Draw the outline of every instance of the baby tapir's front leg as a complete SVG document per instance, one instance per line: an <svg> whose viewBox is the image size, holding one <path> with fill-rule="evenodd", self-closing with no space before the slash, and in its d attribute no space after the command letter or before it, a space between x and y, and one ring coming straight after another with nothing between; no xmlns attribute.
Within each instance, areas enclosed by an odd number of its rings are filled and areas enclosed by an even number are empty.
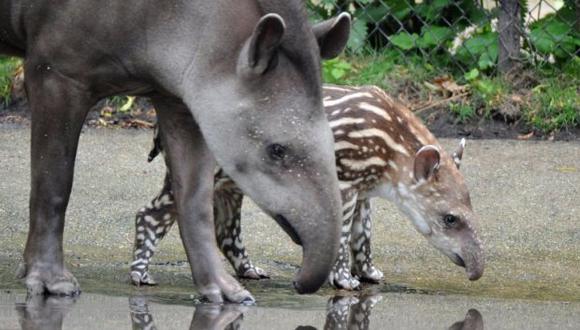
<svg viewBox="0 0 580 330"><path fill-rule="evenodd" d="M243 194L231 179L219 171L215 177L214 216L218 244L221 250L233 267L238 277L254 279L267 278L266 272L251 263L241 239L241 228L240 223ZM176 216L169 172L167 173L162 191L147 205L138 211L136 217L136 226L134 252L134 259L131 265L130 276L134 285L157 285L149 273L149 265L158 244L172 227L176 220Z"/></svg>
<svg viewBox="0 0 580 330"><path fill-rule="evenodd" d="M351 230L353 222L353 218L358 211L357 204L357 193L353 191L342 191L342 196L343 206L342 204L343 221L341 234L340 245L338 256L334 266L328 277L328 281L333 287L341 289L352 290L359 288L360 284L359 280L352 276L350 268L350 248L349 243L351 239Z"/></svg>
<svg viewBox="0 0 580 330"><path fill-rule="evenodd" d="M371 209L370 199L367 198L358 200L352 224L350 245L353 258L352 267L352 274L362 281L376 283L383 279L384 274L373 265L371 249L371 234L372 230Z"/></svg>

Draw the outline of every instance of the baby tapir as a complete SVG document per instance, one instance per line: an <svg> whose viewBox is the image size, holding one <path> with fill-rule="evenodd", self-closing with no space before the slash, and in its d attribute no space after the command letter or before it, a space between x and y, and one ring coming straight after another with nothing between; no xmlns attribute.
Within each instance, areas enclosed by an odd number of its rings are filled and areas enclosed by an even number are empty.
<svg viewBox="0 0 580 330"><path fill-rule="evenodd" d="M452 155L445 152L431 133L411 111L396 102L378 87L351 87L326 85L324 89L324 106L335 140L334 148L342 201L343 226L339 256L329 277L330 284L338 288L355 289L360 285L359 280L377 282L384 276L372 263L370 244L371 226L370 198L382 197L395 203L410 219L415 227L434 246L458 265L464 267L470 280L478 280L484 272L484 256L482 244L476 230L477 217L472 208L469 193L459 168L465 144L464 139ZM240 217L243 193L222 170L218 168L215 177L214 214L218 245L239 276L250 278L266 277L265 272L250 262L241 239ZM158 243L166 234L176 220L169 173L161 193L137 213L134 260L131 266L131 278L134 284L155 284L148 272L148 266ZM150 156L152 160L161 149L156 138L155 146ZM352 268L350 261L351 252L353 257Z"/></svg>

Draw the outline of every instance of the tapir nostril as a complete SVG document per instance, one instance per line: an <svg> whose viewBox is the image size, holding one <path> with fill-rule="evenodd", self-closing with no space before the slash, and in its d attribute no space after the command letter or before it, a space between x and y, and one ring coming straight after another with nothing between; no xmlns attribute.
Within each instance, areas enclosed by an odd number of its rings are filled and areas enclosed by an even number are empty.
<svg viewBox="0 0 580 330"><path fill-rule="evenodd" d="M466 266L464 261L456 252L454 255L454 260L453 260L456 265L457 263L457 265L465 268Z"/></svg>

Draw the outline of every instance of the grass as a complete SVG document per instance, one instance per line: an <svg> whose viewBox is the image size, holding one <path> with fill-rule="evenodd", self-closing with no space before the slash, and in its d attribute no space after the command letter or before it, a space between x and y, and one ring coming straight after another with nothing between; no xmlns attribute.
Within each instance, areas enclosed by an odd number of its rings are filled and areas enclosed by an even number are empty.
<svg viewBox="0 0 580 330"><path fill-rule="evenodd" d="M442 102L436 110L447 111L453 114L458 122L464 123L477 120L501 117L510 120L521 120L531 129L546 134L562 130L580 127L580 58L576 57L562 68L544 67L531 68L526 71L529 79L521 80L519 76L511 79L495 76L488 76L474 68L467 72L450 72L443 78L461 87L465 87L469 90L466 96L449 102ZM381 54L352 56L344 56L323 63L323 78L326 83L356 85L377 85L392 95L403 99L404 103L415 109L423 108L434 102L446 100L449 91L433 89L433 82L441 80L444 69L425 62L422 56L403 55L395 50L388 50ZM0 57L0 105L7 105L11 102L12 78L21 61L14 58ZM121 112L129 111L134 103L134 98L117 96L110 99L107 104Z"/></svg>
<svg viewBox="0 0 580 330"><path fill-rule="evenodd" d="M350 57L346 56L325 62L323 68L325 81L329 83L355 85L377 85L393 95L402 98L405 103L415 110L439 102L437 110L452 112L458 122L464 123L481 119L502 118L508 121L522 121L530 129L547 135L553 132L580 127L580 59L576 58L563 68L528 68L520 75L511 77L489 76L475 69L466 73L454 72L442 74L444 68L436 68L425 62L423 58L410 56L404 57L394 52L388 52L382 55ZM453 87L448 90L442 89L435 85L442 80L446 80ZM458 100L450 98L459 90L468 92ZM448 98L451 102L440 102Z"/></svg>
<svg viewBox="0 0 580 330"><path fill-rule="evenodd" d="M20 65L21 61L17 59L8 57L0 57L0 104L6 104L10 103L11 96L12 80L13 75L18 66Z"/></svg>

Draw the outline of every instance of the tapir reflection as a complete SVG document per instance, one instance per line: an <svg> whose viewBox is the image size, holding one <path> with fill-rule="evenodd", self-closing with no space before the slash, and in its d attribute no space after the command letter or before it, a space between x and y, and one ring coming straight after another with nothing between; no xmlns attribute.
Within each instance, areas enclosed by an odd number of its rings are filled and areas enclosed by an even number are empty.
<svg viewBox="0 0 580 330"><path fill-rule="evenodd" d="M22 330L61 330L63 325L63 321L65 317L72 308L76 301L76 298L72 297L66 297L48 296L36 295L28 297L26 303L16 304L16 310L19 318L19 322Z"/></svg>
<svg viewBox="0 0 580 330"><path fill-rule="evenodd" d="M242 305L230 304L232 305L205 304L195 306L195 311L190 325L190 329L194 330L234 330L241 329L241 325L243 320L243 314L247 307ZM131 312L132 329L137 330L156 330L154 319L148 308L147 298L141 297L131 297L129 300Z"/></svg>
<svg viewBox="0 0 580 330"><path fill-rule="evenodd" d="M324 330L347 329L353 329L362 330L382 328L386 325L371 325L371 313L373 309L383 298L377 294L364 294L357 296L353 295L335 296L328 300ZM243 315L248 307L240 305L222 305L208 304L196 306L190 327L191 330L233 330L242 329ZM148 308L147 299L143 297L130 297L132 329L151 330L157 329L153 316ZM470 309L463 320L453 323L449 330L484 330L483 318L480 312L475 309ZM319 328L309 325L301 325L295 330L316 330Z"/></svg>

